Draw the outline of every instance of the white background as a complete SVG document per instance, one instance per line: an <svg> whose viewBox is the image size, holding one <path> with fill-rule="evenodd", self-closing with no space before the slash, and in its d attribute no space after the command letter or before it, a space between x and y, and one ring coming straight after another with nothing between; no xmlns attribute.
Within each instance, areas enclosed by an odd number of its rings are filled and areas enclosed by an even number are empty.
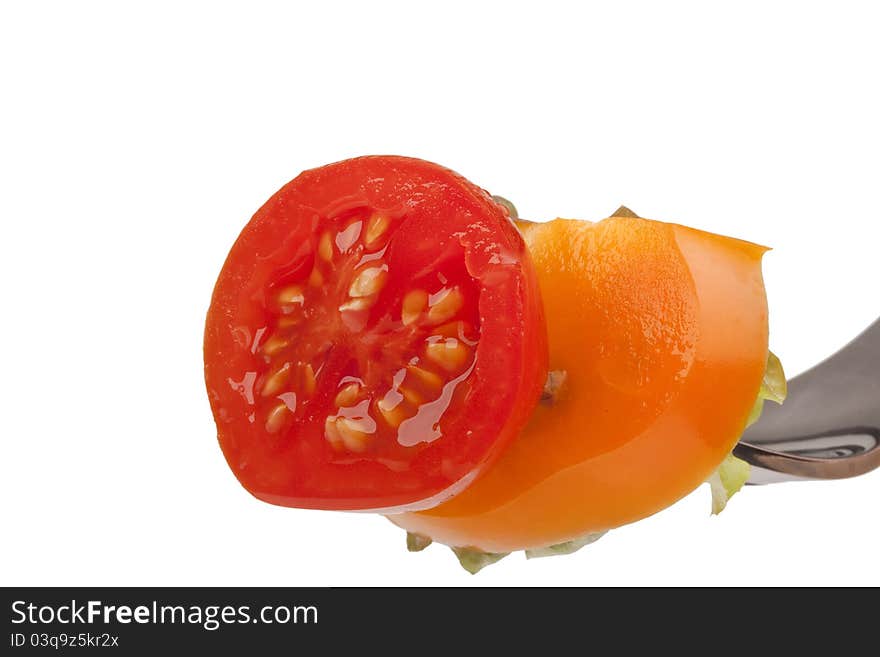
<svg viewBox="0 0 880 657"><path fill-rule="evenodd" d="M0 237L2 442L0 580L1 584L422 585L880 584L879 472L853 480L748 488L719 518L710 518L707 487L651 519L617 531L573 557L527 561L517 555L471 578L441 546L408 555L402 533L381 517L283 509L259 503L240 488L221 457L202 380L201 333L212 285L229 247L254 210L278 187L304 169L363 153L396 153L423 157L451 166L482 186L513 199L524 216L602 218L623 202L644 216L672 220L774 246L765 261L773 344L792 376L839 347L880 314L877 286L880 160L880 18L871 3L665 3L447 2L439 3L140 3L4 3L0 12Z"/></svg>

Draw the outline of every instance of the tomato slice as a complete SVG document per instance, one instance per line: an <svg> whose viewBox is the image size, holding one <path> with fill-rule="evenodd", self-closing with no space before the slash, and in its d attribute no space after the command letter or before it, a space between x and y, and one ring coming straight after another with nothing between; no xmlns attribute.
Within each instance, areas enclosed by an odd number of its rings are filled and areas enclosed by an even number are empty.
<svg viewBox="0 0 880 657"><path fill-rule="evenodd" d="M675 225L631 217L613 217L597 223L561 219L522 226L543 291L548 326L551 370L568 374L554 404L538 406L525 429L487 473L456 498L425 512L389 516L400 527L449 545L501 552L546 547L642 519L675 502L705 481L738 441L758 393L768 354L767 302L760 270L764 247Z"/></svg>
<svg viewBox="0 0 880 657"><path fill-rule="evenodd" d="M206 323L204 349L206 383L223 453L239 481L256 497L275 504L308 508L393 511L428 508L463 490L521 429L537 401L546 373L546 336L536 278L522 239L506 212L487 193L448 169L420 160L389 156L356 158L305 172L277 192L253 217L232 248L216 284Z"/></svg>

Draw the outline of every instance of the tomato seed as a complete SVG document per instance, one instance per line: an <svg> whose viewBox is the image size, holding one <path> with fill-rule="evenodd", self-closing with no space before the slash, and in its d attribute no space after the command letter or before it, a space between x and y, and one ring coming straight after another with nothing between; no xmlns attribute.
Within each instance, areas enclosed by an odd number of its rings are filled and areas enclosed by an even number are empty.
<svg viewBox="0 0 880 657"><path fill-rule="evenodd" d="M408 374L419 381L422 385L435 392L439 392L443 384L443 379L435 373L415 365L409 365L407 369Z"/></svg>
<svg viewBox="0 0 880 657"><path fill-rule="evenodd" d="M469 346L475 345L476 341L473 337L473 330L469 323L462 320L457 320L445 323L432 329L432 334L446 338L452 337L457 338Z"/></svg>
<svg viewBox="0 0 880 657"><path fill-rule="evenodd" d="M349 288L349 295L352 297L365 297L377 294L384 286L387 281L388 275L388 266L382 265L369 267L362 270L356 275Z"/></svg>
<svg viewBox="0 0 880 657"><path fill-rule="evenodd" d="M336 425L336 418L332 417L327 417L325 421L325 432L324 434L325 438L336 451L341 451L344 445L342 437Z"/></svg>
<svg viewBox="0 0 880 657"><path fill-rule="evenodd" d="M337 407L347 407L354 406L358 399L360 392L360 386L357 382L352 382L347 384L337 392L334 402Z"/></svg>
<svg viewBox="0 0 880 657"><path fill-rule="evenodd" d="M285 339L278 336L273 336L268 339L262 347L262 350L266 355L271 356L277 353L288 346L289 342Z"/></svg>
<svg viewBox="0 0 880 657"><path fill-rule="evenodd" d="M265 426L268 433L276 433L282 429L290 412L287 406L283 403L281 403L272 408L267 415Z"/></svg>
<svg viewBox="0 0 880 657"><path fill-rule="evenodd" d="M324 280L323 276L317 267L314 267L311 272L309 276L308 281L309 285L313 287L319 287L323 285Z"/></svg>
<svg viewBox="0 0 880 657"><path fill-rule="evenodd" d="M452 372L461 369L468 359L470 350L460 341L454 338L447 338L447 339L435 342L427 343L425 350L425 354L428 359L447 371Z"/></svg>
<svg viewBox="0 0 880 657"><path fill-rule="evenodd" d="M364 419L356 418L340 417L336 419L335 426L342 439L344 445L349 451L361 453L367 449L372 428L368 422Z"/></svg>
<svg viewBox="0 0 880 657"><path fill-rule="evenodd" d="M369 249L375 248L379 243L381 239L385 234L390 224L390 218L386 215L377 213L372 215L368 222L364 238L364 244Z"/></svg>
<svg viewBox="0 0 880 657"><path fill-rule="evenodd" d="M304 364L300 363L300 368L303 391L310 397L314 393L317 385L316 376L312 365L308 363Z"/></svg>
<svg viewBox="0 0 880 657"><path fill-rule="evenodd" d="M298 325L302 322L303 318L302 314L299 313L295 314L286 315L282 316L278 319L277 324L279 328L288 329Z"/></svg>
<svg viewBox="0 0 880 657"><path fill-rule="evenodd" d="M418 289L408 292L403 299L402 304L402 311L401 315L402 321L405 325L409 325L416 321L427 306L428 300L428 295L426 291Z"/></svg>
<svg viewBox="0 0 880 657"><path fill-rule="evenodd" d="M348 252L351 247L355 245L360 235L363 223L362 221L355 221L350 224L344 229L337 233L335 241L337 249L342 253Z"/></svg>
<svg viewBox="0 0 880 657"><path fill-rule="evenodd" d="M284 288L279 292L277 297L278 301L281 306L302 305L304 302L304 293L303 288L299 285L291 285Z"/></svg>
<svg viewBox="0 0 880 657"><path fill-rule="evenodd" d="M329 232L324 232L319 241L318 250L318 254L320 258L327 262L331 261L333 257L332 239Z"/></svg>
<svg viewBox="0 0 880 657"><path fill-rule="evenodd" d="M430 307L428 311L428 320L433 324L439 324L445 322L453 317L462 307L464 299L462 293L456 286L452 288L445 288L430 298Z"/></svg>
<svg viewBox="0 0 880 657"><path fill-rule="evenodd" d="M397 428L406 419L406 415L401 395L394 390L390 390L386 394L376 405L386 423L392 428Z"/></svg>
<svg viewBox="0 0 880 657"><path fill-rule="evenodd" d="M284 363L284 365L268 377L265 382L261 391L261 396L271 396L281 391L289 379L291 372L291 368L289 363Z"/></svg>
<svg viewBox="0 0 880 657"><path fill-rule="evenodd" d="M340 312L362 311L367 310L374 305L376 301L375 297L369 296L371 297L361 297L353 298L341 304L338 308Z"/></svg>
<svg viewBox="0 0 880 657"><path fill-rule="evenodd" d="M417 407L425 401L423 397L416 391L411 388L404 386L398 386L398 392L402 395L404 400L409 404L415 407Z"/></svg>

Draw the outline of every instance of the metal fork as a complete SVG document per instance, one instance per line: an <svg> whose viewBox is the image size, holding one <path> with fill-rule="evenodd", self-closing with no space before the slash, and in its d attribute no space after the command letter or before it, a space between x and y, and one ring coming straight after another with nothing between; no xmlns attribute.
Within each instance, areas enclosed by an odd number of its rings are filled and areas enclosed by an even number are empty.
<svg viewBox="0 0 880 657"><path fill-rule="evenodd" d="M734 450L734 454L752 464L751 484L762 484L786 481L847 478L866 473L880 466L880 318L855 339L826 360L788 382L788 398L782 406L766 402L761 419L747 430Z"/></svg>

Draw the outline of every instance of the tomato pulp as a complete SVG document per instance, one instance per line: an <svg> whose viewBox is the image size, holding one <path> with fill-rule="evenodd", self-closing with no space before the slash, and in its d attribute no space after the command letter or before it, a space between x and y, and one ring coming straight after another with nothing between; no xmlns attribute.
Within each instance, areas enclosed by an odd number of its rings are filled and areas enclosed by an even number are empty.
<svg viewBox="0 0 880 657"><path fill-rule="evenodd" d="M224 456L240 482L259 499L276 504L308 508L398 511L431 507L464 489L523 427L535 405L546 375L546 334L537 282L525 244L504 208L481 189L449 170L422 160L389 156L356 158L305 172L277 192L255 215L234 244L217 281L207 317L204 346L206 384Z"/></svg>

